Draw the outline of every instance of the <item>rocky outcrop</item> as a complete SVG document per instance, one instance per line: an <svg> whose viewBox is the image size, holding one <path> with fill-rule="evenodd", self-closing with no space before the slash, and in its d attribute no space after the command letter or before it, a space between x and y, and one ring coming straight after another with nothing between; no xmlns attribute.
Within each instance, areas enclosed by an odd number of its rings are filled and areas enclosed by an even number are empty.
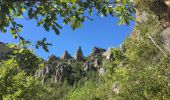
<svg viewBox="0 0 170 100"><path fill-rule="evenodd" d="M135 5L136 15L136 25L137 27L142 25L142 23L147 25L147 23L151 23L155 21L156 24L154 26L154 24L152 25L153 27L152 31L149 33L144 33L146 34L150 34L148 35L151 40L155 45L157 47L162 51L165 48L169 53L170 55L170 32L169 34L170 28L170 0L151 0L148 2L152 2L149 5L144 3L147 3L143 0L140 1L136 0L131 0L133 1ZM138 40L142 39L141 38L141 34L139 30L134 29L132 33L133 33L132 36L133 37ZM155 37L163 39L160 41L154 41L157 40L151 37ZM143 8L141 5L141 3L144 6ZM164 47L164 48L161 47L165 46ZM160 36L162 37L157 37ZM155 35L156 34L158 35ZM152 36L149 36L150 35Z"/></svg>
<svg viewBox="0 0 170 100"><path fill-rule="evenodd" d="M60 59L65 60L71 59L72 58L70 54L69 55L68 51L64 51L64 53L60 58Z"/></svg>
<svg viewBox="0 0 170 100"><path fill-rule="evenodd" d="M99 76L104 76L105 72L105 68L101 67L100 69L99 67Z"/></svg>
<svg viewBox="0 0 170 100"><path fill-rule="evenodd" d="M55 73L52 77L52 82L54 83L58 83L63 82L65 77L69 77L71 75L72 69L70 65L66 64L60 64L56 67L55 72Z"/></svg>
<svg viewBox="0 0 170 100"><path fill-rule="evenodd" d="M134 0L130 0L135 4L136 16L136 22L139 23L140 23L148 19L148 14L149 16L150 12L149 13L144 10L144 9L148 9L147 11L149 10L158 17L163 27L165 27L165 28L170 26L170 0L155 0L148 2L151 4L146 7L141 7L141 4L139 3L142 3L142 5L148 5L143 3L147 1L147 0L146 1L142 0L144 1L140 0L142 1Z"/></svg>
<svg viewBox="0 0 170 100"><path fill-rule="evenodd" d="M80 46L76 53L74 57L75 60L79 61L83 61L84 57L83 58L83 53L81 48Z"/></svg>
<svg viewBox="0 0 170 100"><path fill-rule="evenodd" d="M36 72L36 77L40 78L44 84L44 82L52 81L50 82L58 84L66 80L69 82L74 80L71 78L70 77L76 73L80 73L80 76L84 76L85 74L86 73L90 71L94 71L99 73L99 76L103 76L105 74L105 70L102 64L102 60L106 58L101 55L107 50L100 48L96 48L98 47L93 48L92 52L90 56L86 58L83 57L83 53L81 49L81 47L80 46L76 53L74 58L73 60L71 56L66 50L64 53L62 57L60 58L56 57L55 55L51 55L45 62L45 67L40 69ZM80 72L76 72L75 70L77 70L77 68L76 67L81 67L79 69L81 69ZM75 64L77 63L78 65ZM81 66L80 64L81 62Z"/></svg>
<svg viewBox="0 0 170 100"><path fill-rule="evenodd" d="M106 49L96 47L95 46L92 50L91 56L96 56L104 53L105 51L106 53Z"/></svg>
<svg viewBox="0 0 170 100"><path fill-rule="evenodd" d="M48 64L50 63L47 63L45 68L42 68L37 71L35 76L41 79L43 83L50 80L53 84L54 83L59 84L59 83L64 81L64 78L69 77L72 71L72 67L68 64L64 63L60 63L51 65Z"/></svg>
<svg viewBox="0 0 170 100"><path fill-rule="evenodd" d="M103 55L107 60L111 60L112 59L112 55L111 48L109 48L105 53L104 51Z"/></svg>
<svg viewBox="0 0 170 100"><path fill-rule="evenodd" d="M56 61L60 59L54 55L52 55L48 57L47 61Z"/></svg>
<svg viewBox="0 0 170 100"><path fill-rule="evenodd" d="M75 80L73 79L75 74L77 74L81 77L86 77L86 74L90 71L98 72L99 76L103 76L105 74L105 70L103 66L103 62L102 61L106 58L102 56L105 51L106 53L106 50L98 47L93 48L91 55L87 57L84 57L80 46L74 57L74 59L73 60L71 56L66 50L64 53L60 58L53 55L49 56L47 60L42 60L43 62L43 66L45 67L40 67L35 73L35 70L32 71L31 69L24 67L24 63L23 61L23 66L20 67L27 73L32 73L33 75L44 83L47 82L58 84L59 84L65 81L66 79L69 84L74 84L74 81L77 81L77 77L74 78L76 78ZM7 47L6 44L0 42L0 60L7 56L8 55L12 55L10 49L4 47ZM15 49L17 49L16 47ZM9 50L6 50L7 49Z"/></svg>
<svg viewBox="0 0 170 100"><path fill-rule="evenodd" d="M116 81L114 84L113 82L112 89L113 93L115 94L119 94L120 90L120 87L118 83Z"/></svg>
<svg viewBox="0 0 170 100"><path fill-rule="evenodd" d="M97 71L97 68L95 67L93 62L91 61L86 61L83 65L84 70L87 71L94 70L92 71Z"/></svg>

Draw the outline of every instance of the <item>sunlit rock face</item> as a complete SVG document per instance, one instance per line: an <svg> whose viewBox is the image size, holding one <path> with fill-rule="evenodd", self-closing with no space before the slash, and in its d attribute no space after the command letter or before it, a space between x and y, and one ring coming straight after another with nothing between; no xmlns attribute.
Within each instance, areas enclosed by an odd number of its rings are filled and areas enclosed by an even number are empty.
<svg viewBox="0 0 170 100"><path fill-rule="evenodd" d="M113 82L112 89L113 93L118 94L119 94L120 90L120 87L118 83L116 81L114 84Z"/></svg>
<svg viewBox="0 0 170 100"><path fill-rule="evenodd" d="M112 52L110 47L106 52L103 53L103 55L107 60L111 60L112 58Z"/></svg>
<svg viewBox="0 0 170 100"><path fill-rule="evenodd" d="M83 58L83 53L81 48L80 46L76 53L74 57L75 60L79 61L83 61L84 57Z"/></svg>
<svg viewBox="0 0 170 100"><path fill-rule="evenodd" d="M170 0L164 0L165 4L169 7L170 7Z"/></svg>
<svg viewBox="0 0 170 100"><path fill-rule="evenodd" d="M100 69L99 67L99 76L104 76L105 74L105 70L102 66Z"/></svg>

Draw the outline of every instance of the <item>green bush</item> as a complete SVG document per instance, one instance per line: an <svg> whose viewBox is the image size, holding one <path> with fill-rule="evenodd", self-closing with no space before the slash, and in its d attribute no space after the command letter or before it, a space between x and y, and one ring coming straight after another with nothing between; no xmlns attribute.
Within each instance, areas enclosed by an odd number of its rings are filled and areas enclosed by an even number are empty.
<svg viewBox="0 0 170 100"><path fill-rule="evenodd" d="M39 93L44 89L42 85L32 76L28 76L24 71L19 68L18 63L17 61L13 59L10 59L6 61L0 63L0 99L7 100L23 99L25 100L29 99L30 100L32 98L37 99L41 96L40 95Z"/></svg>

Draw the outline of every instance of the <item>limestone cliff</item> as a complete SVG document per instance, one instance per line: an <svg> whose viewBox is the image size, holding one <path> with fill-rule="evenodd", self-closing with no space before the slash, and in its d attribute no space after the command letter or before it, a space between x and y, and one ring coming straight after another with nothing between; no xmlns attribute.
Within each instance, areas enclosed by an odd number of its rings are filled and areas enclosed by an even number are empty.
<svg viewBox="0 0 170 100"><path fill-rule="evenodd" d="M72 81L75 79L69 78L74 74L80 73L79 76L82 77L86 75L85 73L89 71L93 71L98 73L99 76L103 76L105 72L105 70L102 63L103 60L106 60L107 56L109 56L110 59L107 59L110 60L111 58L111 51L109 51L109 55L103 55L106 54L107 54L106 50L102 48L95 47L92 49L92 53L87 57L84 57L82 52L81 47L79 47L76 53L74 58L72 58L70 54L66 51L64 53L60 58L55 56L56 55L52 55L43 63L45 63L45 67L41 68L36 72L36 76L40 78L42 81L43 82L49 82L58 84L63 82L66 78L68 82L73 83Z"/></svg>

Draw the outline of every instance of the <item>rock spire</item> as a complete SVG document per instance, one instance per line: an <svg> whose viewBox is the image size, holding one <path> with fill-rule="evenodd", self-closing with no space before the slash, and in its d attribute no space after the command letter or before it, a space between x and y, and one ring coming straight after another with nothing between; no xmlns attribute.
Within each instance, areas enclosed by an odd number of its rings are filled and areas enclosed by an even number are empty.
<svg viewBox="0 0 170 100"><path fill-rule="evenodd" d="M65 50L64 53L60 58L60 59L65 60L71 59L72 58L70 54L68 53L69 52Z"/></svg>
<svg viewBox="0 0 170 100"><path fill-rule="evenodd" d="M80 46L76 53L74 57L74 59L78 61L82 61L84 57L83 58L83 53L81 48Z"/></svg>

